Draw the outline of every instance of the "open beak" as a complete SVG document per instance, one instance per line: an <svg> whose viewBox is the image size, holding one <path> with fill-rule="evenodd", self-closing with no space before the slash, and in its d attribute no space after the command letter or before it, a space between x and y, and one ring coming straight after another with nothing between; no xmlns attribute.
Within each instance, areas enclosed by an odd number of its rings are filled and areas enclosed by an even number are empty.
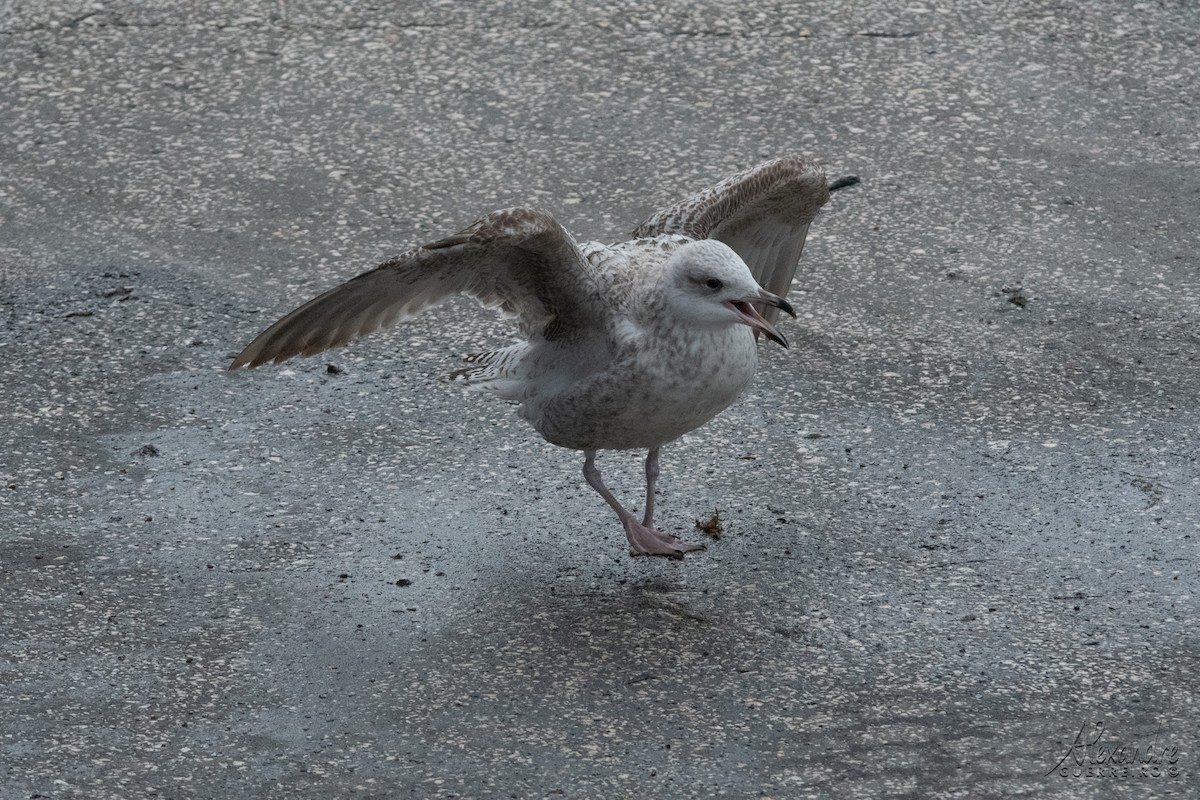
<svg viewBox="0 0 1200 800"><path fill-rule="evenodd" d="M766 319L753 307L752 303L765 303L778 308L793 317L797 316L791 305L784 299L764 290L760 290L758 294L739 299L726 301L724 304L738 314L740 323L748 325L757 335L761 334L785 348L789 347L786 338Z"/></svg>

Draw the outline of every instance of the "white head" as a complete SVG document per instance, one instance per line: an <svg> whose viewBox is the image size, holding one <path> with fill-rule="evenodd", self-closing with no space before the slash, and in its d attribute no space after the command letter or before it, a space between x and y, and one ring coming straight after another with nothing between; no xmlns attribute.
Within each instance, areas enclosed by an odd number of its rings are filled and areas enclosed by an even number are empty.
<svg viewBox="0 0 1200 800"><path fill-rule="evenodd" d="M753 308L752 303L765 303L779 308L794 317L794 310L785 300L767 291L758 285L744 261L728 246L716 240L701 240L682 245L664 264L667 304L672 314L695 325L718 327L744 324L783 346L789 346L782 334Z"/></svg>

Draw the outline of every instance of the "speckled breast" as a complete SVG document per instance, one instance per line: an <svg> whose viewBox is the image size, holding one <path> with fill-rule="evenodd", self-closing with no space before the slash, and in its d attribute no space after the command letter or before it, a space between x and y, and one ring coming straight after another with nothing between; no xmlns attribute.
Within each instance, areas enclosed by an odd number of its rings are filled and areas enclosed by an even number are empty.
<svg viewBox="0 0 1200 800"><path fill-rule="evenodd" d="M657 447L701 426L730 405L751 382L757 365L757 346L750 328L739 326L689 338L666 352L660 349L642 356L633 352L599 376L581 381L543 404L533 415L528 408L522 411L544 437L553 444L574 449L648 449Z"/></svg>

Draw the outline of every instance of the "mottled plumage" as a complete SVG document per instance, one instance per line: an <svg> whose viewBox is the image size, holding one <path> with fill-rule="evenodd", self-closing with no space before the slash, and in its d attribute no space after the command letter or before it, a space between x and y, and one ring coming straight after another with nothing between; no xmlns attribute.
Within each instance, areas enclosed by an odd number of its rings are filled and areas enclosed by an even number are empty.
<svg viewBox="0 0 1200 800"><path fill-rule="evenodd" d="M829 198L827 179L819 169L797 158L782 158L745 170L668 208L658 211L634 230L634 237L677 234L696 239L712 238L729 245L745 262L760 285L774 294L786 296L796 271L811 221ZM773 308L764 309L764 317L773 322L779 312Z"/></svg>
<svg viewBox="0 0 1200 800"><path fill-rule="evenodd" d="M728 406L750 384L757 362L756 336L763 334L786 347L786 341L772 324L778 308L793 313L785 300L811 220L829 195L823 173L798 159L785 157L740 173L652 216L635 230L633 240L613 245L578 243L547 213L529 208L512 208L491 213L458 234L409 251L314 298L263 331L232 362L230 369L318 353L410 316L454 294L463 293L514 316L526 341L500 350L467 356L468 366L451 374L456 381L520 403L520 412L550 443L585 451L585 478L619 514L633 553L677 556L698 547L653 530L653 491L659 447L701 425ZM597 449L648 449L646 513L640 523L605 488L593 463ZM768 317L749 304L765 303Z"/></svg>

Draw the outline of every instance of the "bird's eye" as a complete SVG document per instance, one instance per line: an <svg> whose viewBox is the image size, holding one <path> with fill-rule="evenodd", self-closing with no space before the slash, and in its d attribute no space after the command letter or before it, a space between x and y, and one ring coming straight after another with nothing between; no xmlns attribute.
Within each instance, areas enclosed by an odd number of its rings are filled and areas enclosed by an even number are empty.
<svg viewBox="0 0 1200 800"><path fill-rule="evenodd" d="M711 278L706 281L706 286L714 290L718 290L723 288L723 282L716 278Z"/></svg>

